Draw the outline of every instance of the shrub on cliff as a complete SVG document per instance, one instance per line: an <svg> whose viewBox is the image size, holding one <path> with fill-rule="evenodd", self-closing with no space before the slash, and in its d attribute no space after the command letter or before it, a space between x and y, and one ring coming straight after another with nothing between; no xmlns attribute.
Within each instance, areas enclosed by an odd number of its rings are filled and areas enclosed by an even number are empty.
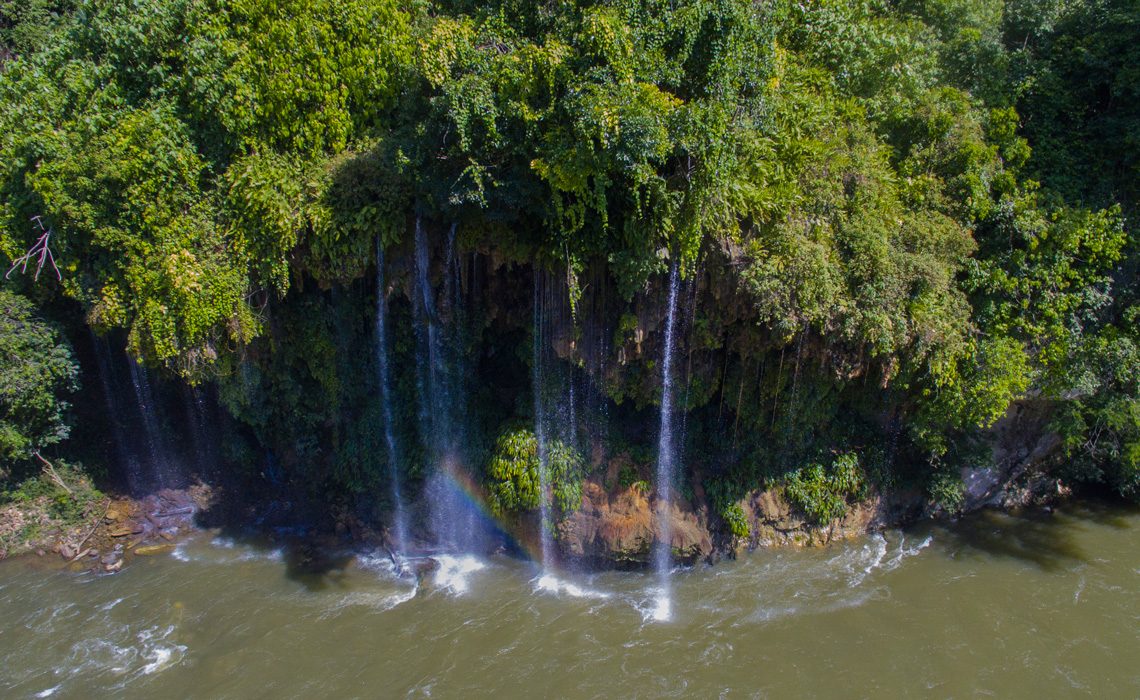
<svg viewBox="0 0 1140 700"><path fill-rule="evenodd" d="M555 506L558 513L572 512L580 506L582 494L582 459L574 450L558 440L551 440L546 447L546 455L550 494L541 494L540 479L539 443L536 435L528 429L521 428L504 432L498 440L487 470L488 499L493 512L497 515L522 512L539 508L544 498Z"/></svg>
<svg viewBox="0 0 1140 700"><path fill-rule="evenodd" d="M837 456L828 468L816 463L797 470L787 477L785 492L789 501L806 515L810 521L818 525L824 525L846 514L849 498L858 494L863 487L864 477L857 456L853 453L846 453Z"/></svg>

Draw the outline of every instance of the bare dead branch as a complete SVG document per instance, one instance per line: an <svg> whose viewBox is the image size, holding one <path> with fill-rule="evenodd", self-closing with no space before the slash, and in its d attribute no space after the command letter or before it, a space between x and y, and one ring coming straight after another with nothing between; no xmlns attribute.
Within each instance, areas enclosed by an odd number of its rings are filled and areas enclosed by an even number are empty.
<svg viewBox="0 0 1140 700"><path fill-rule="evenodd" d="M26 273L29 265L35 265L34 280L37 281L45 265L49 263L61 282L62 277L50 248L50 240L53 230L45 227L40 217L36 216L32 218L42 233L35 243L26 251L24 255L16 259L6 274L4 279L9 279L11 274L19 267L22 273Z"/></svg>
<svg viewBox="0 0 1140 700"><path fill-rule="evenodd" d="M47 460L37 451L32 454L44 464L44 471L52 481L65 490L69 495L74 496L74 492L68 486L54 469L53 465Z"/></svg>

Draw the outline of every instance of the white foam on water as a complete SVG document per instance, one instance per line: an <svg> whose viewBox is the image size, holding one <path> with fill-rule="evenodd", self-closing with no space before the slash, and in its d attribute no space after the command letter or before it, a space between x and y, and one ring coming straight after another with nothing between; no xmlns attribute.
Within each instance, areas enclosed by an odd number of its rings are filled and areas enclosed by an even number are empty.
<svg viewBox="0 0 1140 700"><path fill-rule="evenodd" d="M797 614L801 609L795 606L785 606L783 607L762 607L743 619L743 622L754 623L765 623L793 615ZM736 627L740 625L738 621L731 626Z"/></svg>
<svg viewBox="0 0 1140 700"><path fill-rule="evenodd" d="M847 577L847 584L849 588L856 588L882 563L886 556L888 549L885 537L877 533L864 546L857 548L853 547L846 550L830 560L829 564L837 567Z"/></svg>
<svg viewBox="0 0 1140 700"><path fill-rule="evenodd" d="M56 669L56 673L78 678L89 672L98 673L109 673L130 679L159 672L180 662L189 647L172 642L169 638L175 632L175 626L145 628L132 636L128 625L114 625L108 627L106 636L87 639L74 643L68 665Z"/></svg>
<svg viewBox="0 0 1140 700"><path fill-rule="evenodd" d="M80 612L76 603L64 603L35 611L21 622L25 627L41 633L54 633L56 618L66 621L77 616ZM43 618L46 613L46 619Z"/></svg>
<svg viewBox="0 0 1140 700"><path fill-rule="evenodd" d="M191 562L191 557L186 552L184 548L184 544L180 542L171 552L171 556L178 561L183 562Z"/></svg>
<svg viewBox="0 0 1140 700"><path fill-rule="evenodd" d="M933 535L928 535L923 541L911 547L906 547L906 540L905 536L900 536L898 546L895 552L889 560L883 565L883 569L889 571L893 570L899 566L903 560L917 555L932 544L933 540Z"/></svg>
<svg viewBox="0 0 1140 700"><path fill-rule="evenodd" d="M56 693L57 691L61 689L63 684L60 684L53 687L44 690L34 694L34 698L46 698L50 697Z"/></svg>
<svg viewBox="0 0 1140 700"><path fill-rule="evenodd" d="M354 557L352 564L355 568L376 576L377 579L384 580L396 580L400 577L395 565L389 557L377 554L361 554Z"/></svg>
<svg viewBox="0 0 1140 700"><path fill-rule="evenodd" d="M70 670L77 675L82 672L89 670L100 671L109 671L116 674L122 674L127 672L133 652L131 648L118 645L106 639L97 638L80 641L73 646L71 661L67 666L56 670L61 673L65 673Z"/></svg>
<svg viewBox="0 0 1140 700"><path fill-rule="evenodd" d="M359 591L346 594L337 599L319 618L323 620L333 617L344 609L350 607L361 607L370 608L378 612L384 612L392 609L415 598L419 587L413 587L406 591L391 593L384 593Z"/></svg>
<svg viewBox="0 0 1140 700"><path fill-rule="evenodd" d="M877 584L874 577L880 573L892 571L912 556L916 556L932 544L933 539L930 535L917 542L902 535L887 537L882 534L875 534L860 542L841 544L835 553L823 559L814 559L809 556L780 553L763 563L747 585L757 586L758 608L741 614L739 620L743 623L764 623L798 614L825 613L860 606L872 600L881 600L890 597L889 589ZM738 570L726 569L724 576L735 576Z"/></svg>
<svg viewBox="0 0 1140 700"><path fill-rule="evenodd" d="M469 590L469 575L486 568L486 564L474 555L466 555L458 557L449 555L438 555L432 558L440 565L433 578L436 588L449 590L456 595L462 595Z"/></svg>
<svg viewBox="0 0 1140 700"><path fill-rule="evenodd" d="M147 652L145 657L149 661L142 669L143 675L149 675L162 670L171 665L176 651L185 651L185 647L159 647Z"/></svg>
<svg viewBox="0 0 1140 700"><path fill-rule="evenodd" d="M148 675L161 671L181 661L187 649L187 646L167 642L170 636L176 628L172 625L161 629L155 627L142 630L136 636L140 646L140 658L147 662L141 669L141 674Z"/></svg>
<svg viewBox="0 0 1140 700"><path fill-rule="evenodd" d="M363 554L355 556L355 564L360 569L387 576L397 580L414 578L407 568L409 560L403 557L399 557L399 566L394 562L391 556L386 553L376 553L372 554Z"/></svg>
<svg viewBox="0 0 1140 700"><path fill-rule="evenodd" d="M557 595L564 595L577 598L606 599L610 597L610 593L589 589L561 579L549 572L544 572L534 581L535 591Z"/></svg>
<svg viewBox="0 0 1140 700"><path fill-rule="evenodd" d="M660 588L652 588L650 592L650 598L634 602L634 607L641 615L644 622L669 622L672 618L672 600L667 591Z"/></svg>
<svg viewBox="0 0 1140 700"><path fill-rule="evenodd" d="M265 551L253 546L239 543L229 537L215 537L210 544L214 547L238 552L236 560L241 562L262 560L275 562L283 560L284 554L283 547Z"/></svg>

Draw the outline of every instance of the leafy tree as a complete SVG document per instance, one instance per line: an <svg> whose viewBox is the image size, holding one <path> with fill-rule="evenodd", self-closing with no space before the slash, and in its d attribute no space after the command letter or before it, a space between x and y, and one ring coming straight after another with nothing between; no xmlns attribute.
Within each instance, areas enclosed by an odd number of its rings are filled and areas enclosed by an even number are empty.
<svg viewBox="0 0 1140 700"><path fill-rule="evenodd" d="M69 348L56 329L38 317L32 304L25 298L9 291L0 289L0 474L7 476L14 470L27 465L38 452L65 439L70 430L67 420L69 404L65 397L78 389L78 367Z"/></svg>

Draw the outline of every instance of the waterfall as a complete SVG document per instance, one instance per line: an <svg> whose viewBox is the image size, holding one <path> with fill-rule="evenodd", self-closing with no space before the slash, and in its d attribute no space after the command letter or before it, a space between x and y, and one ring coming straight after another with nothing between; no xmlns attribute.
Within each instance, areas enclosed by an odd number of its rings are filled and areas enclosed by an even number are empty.
<svg viewBox="0 0 1140 700"><path fill-rule="evenodd" d="M131 452L122 423L125 412L119 404L112 356L109 344L105 338L97 335L92 330L91 334L97 361L97 371L103 391L105 403L108 411L108 420L111 425L116 457L124 470L128 486L132 493L141 494L150 486L145 480L140 462Z"/></svg>
<svg viewBox="0 0 1140 700"><path fill-rule="evenodd" d="M408 534L407 518L404 508L400 481L398 453L393 419L388 341L387 336L387 302L384 275L385 260L382 244L378 238L377 243L377 302L377 319L376 323L377 341L377 355L382 409L381 414L394 508L394 521L395 555L402 556L407 552Z"/></svg>
<svg viewBox="0 0 1140 700"><path fill-rule="evenodd" d="M654 564L659 586L657 603L654 615L655 619L668 620L671 616L671 597L669 576L672 565L671 550L671 533L669 514L673 498L672 492L677 460L675 439L672 422L673 384L672 370L675 340L675 322L679 276L675 262L671 270L662 370L662 393L660 411L660 427L656 471L656 494L657 538L654 550Z"/></svg>
<svg viewBox="0 0 1140 700"><path fill-rule="evenodd" d="M550 556L553 546L549 496L550 490L547 436L547 418L544 399L543 360L546 341L544 330L544 298L542 286L542 273L536 266L534 274L534 327L532 377L534 408L534 427L537 445L539 487L541 563L544 571L550 566Z"/></svg>
<svg viewBox="0 0 1140 700"><path fill-rule="evenodd" d="M204 478L218 467L216 440L211 437L211 423L205 397L197 387L186 385L183 389L183 396L186 408L186 415L191 429L190 436L195 459L200 477Z"/></svg>
<svg viewBox="0 0 1140 700"><path fill-rule="evenodd" d="M578 445L577 413L576 408L575 385L575 374L572 366L568 373L567 379L568 385L567 410L569 414L569 418L564 427L563 442L577 451Z"/></svg>
<svg viewBox="0 0 1140 700"><path fill-rule="evenodd" d="M449 334L443 324L452 320L458 311L458 287L455 283L454 245L456 226L452 226L448 239L442 308L437 311L430 273L431 258L426 233L418 216L415 225L415 283L414 306L417 346L417 393L420 434L429 464L429 476L426 491L430 512L430 528L439 542L453 550L469 552L483 548L487 528L475 505L463 490L472 479L463 466L461 423L465 420L455 399L461 375L453 369L460 359L454 349L457 344L454 327Z"/></svg>
<svg viewBox="0 0 1140 700"><path fill-rule="evenodd" d="M143 432L151 459L152 475L152 483L161 488L172 488L178 486L170 459L170 451L167 446L158 415L158 409L146 368L138 364L136 360L128 354L128 363L131 380L142 421Z"/></svg>
<svg viewBox="0 0 1140 700"><path fill-rule="evenodd" d="M415 224L415 258L417 297L419 321L417 331L421 347L421 369L423 387L421 393L421 416L425 417L430 450L439 453L447 452L451 446L450 427L447 420L448 404L447 388L442 381L442 376L445 372L444 359L439 321L434 302L434 293L430 281L430 258L426 236L418 215Z"/></svg>

